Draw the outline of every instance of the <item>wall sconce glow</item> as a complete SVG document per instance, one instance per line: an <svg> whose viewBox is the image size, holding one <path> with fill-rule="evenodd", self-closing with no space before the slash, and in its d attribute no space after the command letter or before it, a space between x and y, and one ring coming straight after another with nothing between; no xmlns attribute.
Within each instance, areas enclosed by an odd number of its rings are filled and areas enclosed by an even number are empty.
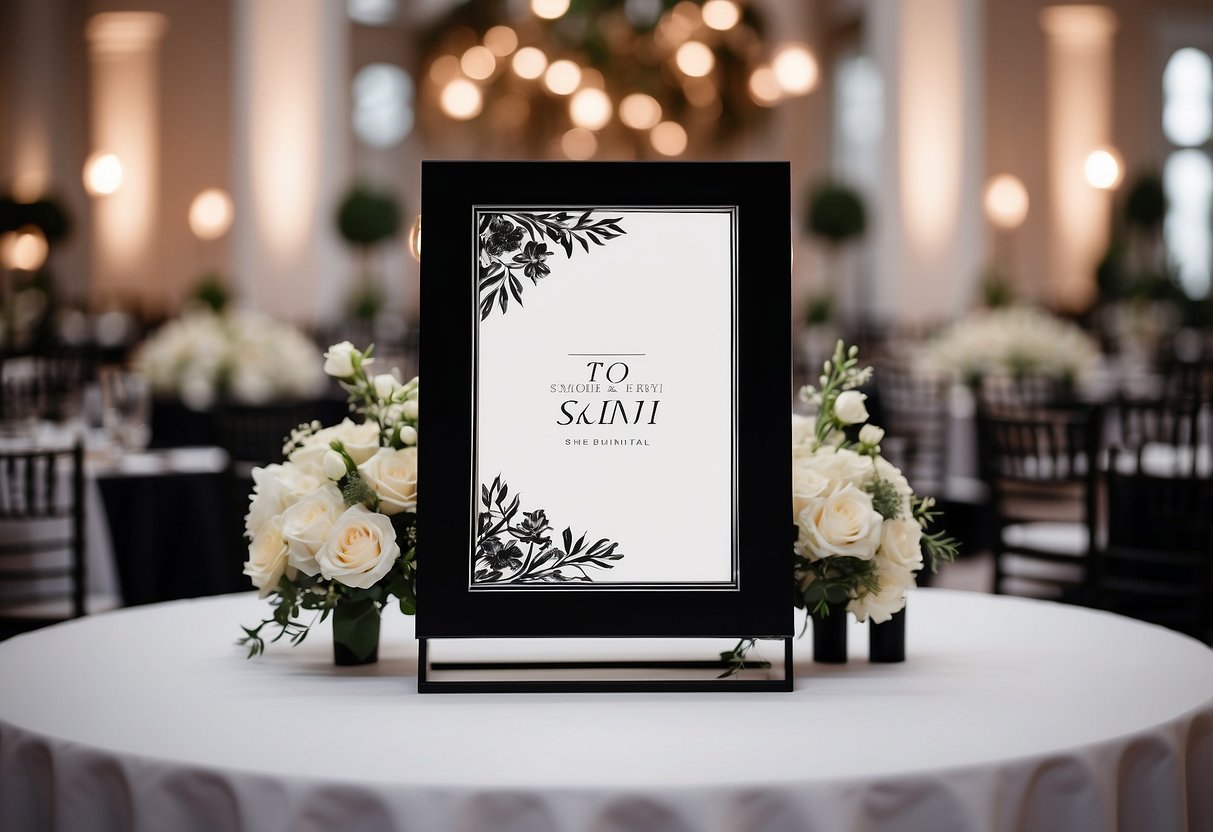
<svg viewBox="0 0 1213 832"><path fill-rule="evenodd" d="M379 26L389 22L395 16L397 8L396 0L347 0L347 14L350 19L357 23L370 26Z"/></svg>
<svg viewBox="0 0 1213 832"><path fill-rule="evenodd" d="M531 7L534 14L538 17L548 20L554 20L564 15L567 11L570 4L570 0L532 0Z"/></svg>
<svg viewBox="0 0 1213 832"><path fill-rule="evenodd" d="M587 87L580 90L571 98L569 108L571 121L576 125L591 130L598 130L605 126L610 120L613 108L610 97L600 89Z"/></svg>
<svg viewBox="0 0 1213 832"><path fill-rule="evenodd" d="M803 95L811 91L816 85L819 73L816 60L807 47L801 44L792 44L782 48L775 56L772 62L772 67L776 79L782 91L790 95Z"/></svg>
<svg viewBox="0 0 1213 832"><path fill-rule="evenodd" d="M710 28L720 31L728 31L740 21L740 10L732 0L707 0L702 9L703 22Z"/></svg>
<svg viewBox="0 0 1213 832"><path fill-rule="evenodd" d="M191 204L188 217L191 230L200 240L212 240L220 238L230 229L233 219L233 202L224 190L217 188L209 188L199 193Z"/></svg>
<svg viewBox="0 0 1213 832"><path fill-rule="evenodd" d="M1029 198L1027 190L1021 180L1009 174L1002 174L992 178L987 185L984 196L984 206L987 217L997 227L1009 230L1019 227L1026 219L1029 209Z"/></svg>
<svg viewBox="0 0 1213 832"><path fill-rule="evenodd" d="M558 95L568 95L575 91L581 82L581 68L571 60L559 60L552 63L545 75L545 84L550 91Z"/></svg>
<svg viewBox="0 0 1213 832"><path fill-rule="evenodd" d="M659 102L649 95L641 93L634 93L625 97L621 102L619 108L620 119L625 125L634 129L643 130L650 129L661 121L662 109Z"/></svg>
<svg viewBox="0 0 1213 832"><path fill-rule="evenodd" d="M90 156L84 168L84 184L86 189L91 195L98 196L110 195L116 192L121 186L123 178L123 169L122 164L118 157L111 153L99 153Z"/></svg>
<svg viewBox="0 0 1213 832"><path fill-rule="evenodd" d="M711 49L701 42L695 41L688 41L679 47L676 53L675 61L679 69L685 74L691 77L702 77L708 75L714 67L715 59Z"/></svg>
<svg viewBox="0 0 1213 832"><path fill-rule="evenodd" d="M515 73L525 79L531 80L536 79L543 75L548 63L546 55L538 48L527 46L518 50L513 59L512 64Z"/></svg>
<svg viewBox="0 0 1213 832"><path fill-rule="evenodd" d="M476 85L465 79L454 79L442 90L440 102L442 109L449 117L459 120L468 120L476 116L480 113L483 103L482 93Z"/></svg>
<svg viewBox="0 0 1213 832"><path fill-rule="evenodd" d="M33 226L27 226L15 231L7 233L0 240L0 257L6 269L34 272L41 268L46 261L49 251L48 243L41 231Z"/></svg>
<svg viewBox="0 0 1213 832"><path fill-rule="evenodd" d="M687 147L688 139L685 129L678 122L667 121L654 126L650 134L650 140L655 150L666 156L677 156L683 153Z"/></svg>
<svg viewBox="0 0 1213 832"><path fill-rule="evenodd" d="M408 237L408 250L413 259L420 263L421 252L422 216L419 214L414 221L410 230Z"/></svg>
<svg viewBox="0 0 1213 832"><path fill-rule="evenodd" d="M411 131L414 121L413 99L414 85L411 76L401 67L385 63L373 63L365 66L356 73L352 85L353 108L352 117L354 131L363 142L373 147L390 147L400 142Z"/></svg>
<svg viewBox="0 0 1213 832"><path fill-rule="evenodd" d="M497 25L487 30L483 39L484 45L497 57L505 57L514 52L518 45L518 38L516 32L510 27L503 25Z"/></svg>
<svg viewBox="0 0 1213 832"><path fill-rule="evenodd" d="M1123 167L1118 153L1113 148L1101 148L1091 152L1087 157L1084 166L1084 172L1087 181L1092 187L1103 190L1111 190L1116 188L1121 182Z"/></svg>

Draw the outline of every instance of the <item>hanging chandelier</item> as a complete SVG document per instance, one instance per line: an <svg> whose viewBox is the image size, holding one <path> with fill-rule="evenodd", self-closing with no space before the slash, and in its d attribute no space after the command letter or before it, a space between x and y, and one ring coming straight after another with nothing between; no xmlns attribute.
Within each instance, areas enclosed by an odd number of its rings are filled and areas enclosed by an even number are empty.
<svg viewBox="0 0 1213 832"><path fill-rule="evenodd" d="M804 44L788 43L773 51L766 43L761 15L739 0L528 0L471 0L448 14L424 39L419 104L420 124L434 146L468 148L499 158L661 158L712 154L760 122L766 111L792 97L810 93L817 81L817 62Z"/></svg>

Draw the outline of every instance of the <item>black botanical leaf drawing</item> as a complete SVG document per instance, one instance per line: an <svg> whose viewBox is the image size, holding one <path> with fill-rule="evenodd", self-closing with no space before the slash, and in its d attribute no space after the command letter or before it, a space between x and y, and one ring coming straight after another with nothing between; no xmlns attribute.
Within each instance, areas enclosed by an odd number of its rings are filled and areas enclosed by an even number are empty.
<svg viewBox="0 0 1213 832"><path fill-rule="evenodd" d="M562 248L567 259L572 259L576 243L588 254L591 244L602 246L608 241L626 233L619 224L622 217L595 217L593 210L572 213L563 210L555 213L534 213L512 212L480 214L478 230L480 245L478 261L478 277L480 320L486 319L496 306L503 314L508 310L511 299L521 308L525 277L535 286L552 272L547 260L555 254L549 243Z"/></svg>
<svg viewBox="0 0 1213 832"><path fill-rule="evenodd" d="M511 584L536 583L593 582L589 570L614 568L613 562L625 557L616 551L618 544L605 538L587 543L587 533L575 539L571 527L566 527L557 538L543 508L528 512L520 512L520 496L515 493L511 500L509 487L498 474L490 485L482 485L477 544L472 563L474 583L494 583Z"/></svg>

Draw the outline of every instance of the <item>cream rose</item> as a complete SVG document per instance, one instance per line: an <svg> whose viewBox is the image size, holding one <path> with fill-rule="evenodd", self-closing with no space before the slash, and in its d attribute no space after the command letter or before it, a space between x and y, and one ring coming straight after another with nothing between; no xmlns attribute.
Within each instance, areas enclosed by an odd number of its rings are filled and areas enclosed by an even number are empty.
<svg viewBox="0 0 1213 832"><path fill-rule="evenodd" d="M331 450L332 441L340 441L356 465L366 461L378 450L380 437L378 425L372 421L357 424L347 418L339 424L321 429L304 441L303 445L292 452L289 458L290 462L318 477L323 477L323 462L325 454Z"/></svg>
<svg viewBox="0 0 1213 832"><path fill-rule="evenodd" d="M923 562L921 547L922 530L917 521L910 519L885 520L882 528L880 548L877 553L877 560L894 567L913 572L922 568Z"/></svg>
<svg viewBox="0 0 1213 832"><path fill-rule="evenodd" d="M317 553L316 559L324 579L335 580L347 586L366 589L370 587L387 574L401 553L390 520L382 514L370 511L360 504L356 504L345 511L331 527L325 546Z"/></svg>
<svg viewBox="0 0 1213 832"><path fill-rule="evenodd" d="M878 446L884 437L885 431L879 427L871 424L866 424L860 429L858 438L861 443L870 446Z"/></svg>
<svg viewBox="0 0 1213 832"><path fill-rule="evenodd" d="M347 378L354 375L355 370L353 362L353 356L356 350L352 343L348 341L343 341L329 347L328 351L324 352L324 360L323 370L326 374L338 378Z"/></svg>
<svg viewBox="0 0 1213 832"><path fill-rule="evenodd" d="M792 416L792 444L794 448L810 444L815 437L815 421L807 417L793 413Z"/></svg>
<svg viewBox="0 0 1213 832"><path fill-rule="evenodd" d="M866 421L869 415L864 404L867 396L855 390L849 390L839 393L834 403L834 414L842 424L857 424Z"/></svg>
<svg viewBox="0 0 1213 832"><path fill-rule="evenodd" d="M811 456L799 455L794 455L792 472L793 522L795 522L810 500L821 496L830 488L830 481L819 473L813 466Z"/></svg>
<svg viewBox="0 0 1213 832"><path fill-rule="evenodd" d="M848 602L847 609L854 614L858 621L863 622L870 618L875 623L883 623L889 620L893 614L904 608L906 599L906 592L914 583L913 574L907 570L881 564L876 571L881 588L880 593L869 593Z"/></svg>
<svg viewBox="0 0 1213 832"><path fill-rule="evenodd" d="M807 457L809 466L818 473L830 481L837 484L850 483L861 489L874 478L873 460L850 449L824 447Z"/></svg>
<svg viewBox="0 0 1213 832"><path fill-rule="evenodd" d="M880 542L882 519L873 508L871 496L849 483L834 486L828 493L809 499L797 518L800 532L798 546L805 555L813 559L835 556L853 557L867 560L873 557Z"/></svg>
<svg viewBox="0 0 1213 832"><path fill-rule="evenodd" d="M249 560L244 563L243 574L249 576L254 586L260 590L259 597L264 598L276 589L288 565L288 544L283 535L283 523L281 517L274 517L262 525L249 546Z"/></svg>
<svg viewBox="0 0 1213 832"><path fill-rule="evenodd" d="M282 468L282 464L272 464L264 467L253 468L252 475L254 484L248 512L245 517L245 535L252 539L270 519L281 513L283 509L283 488L278 475Z"/></svg>
<svg viewBox="0 0 1213 832"><path fill-rule="evenodd" d="M398 450L381 448L376 455L359 467L359 473L366 482L380 497L380 511L390 516L404 511L416 511L417 501L417 450L414 446Z"/></svg>
<svg viewBox="0 0 1213 832"><path fill-rule="evenodd" d="M288 543L289 564L310 576L316 575L321 569L315 557L326 543L330 530L345 508L341 492L330 483L293 504L282 516L282 534Z"/></svg>

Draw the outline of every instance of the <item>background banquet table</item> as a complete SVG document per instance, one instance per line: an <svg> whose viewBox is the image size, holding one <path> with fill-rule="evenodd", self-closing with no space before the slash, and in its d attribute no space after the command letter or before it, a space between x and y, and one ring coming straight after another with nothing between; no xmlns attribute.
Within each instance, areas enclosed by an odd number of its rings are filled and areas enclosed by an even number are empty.
<svg viewBox="0 0 1213 832"><path fill-rule="evenodd" d="M852 627L852 663L827 667L811 663L809 639L796 642L796 691L791 694L417 695L411 621L389 610L378 665L340 670L332 665L327 624L295 650L279 644L250 662L234 639L269 608L250 594L158 604L84 619L0 643L0 829L192 829L643 830L647 832L829 830L1209 830L1213 821L1213 651L1186 637L1108 614L1029 600L920 589L910 597L908 663L869 665L863 627Z"/></svg>

